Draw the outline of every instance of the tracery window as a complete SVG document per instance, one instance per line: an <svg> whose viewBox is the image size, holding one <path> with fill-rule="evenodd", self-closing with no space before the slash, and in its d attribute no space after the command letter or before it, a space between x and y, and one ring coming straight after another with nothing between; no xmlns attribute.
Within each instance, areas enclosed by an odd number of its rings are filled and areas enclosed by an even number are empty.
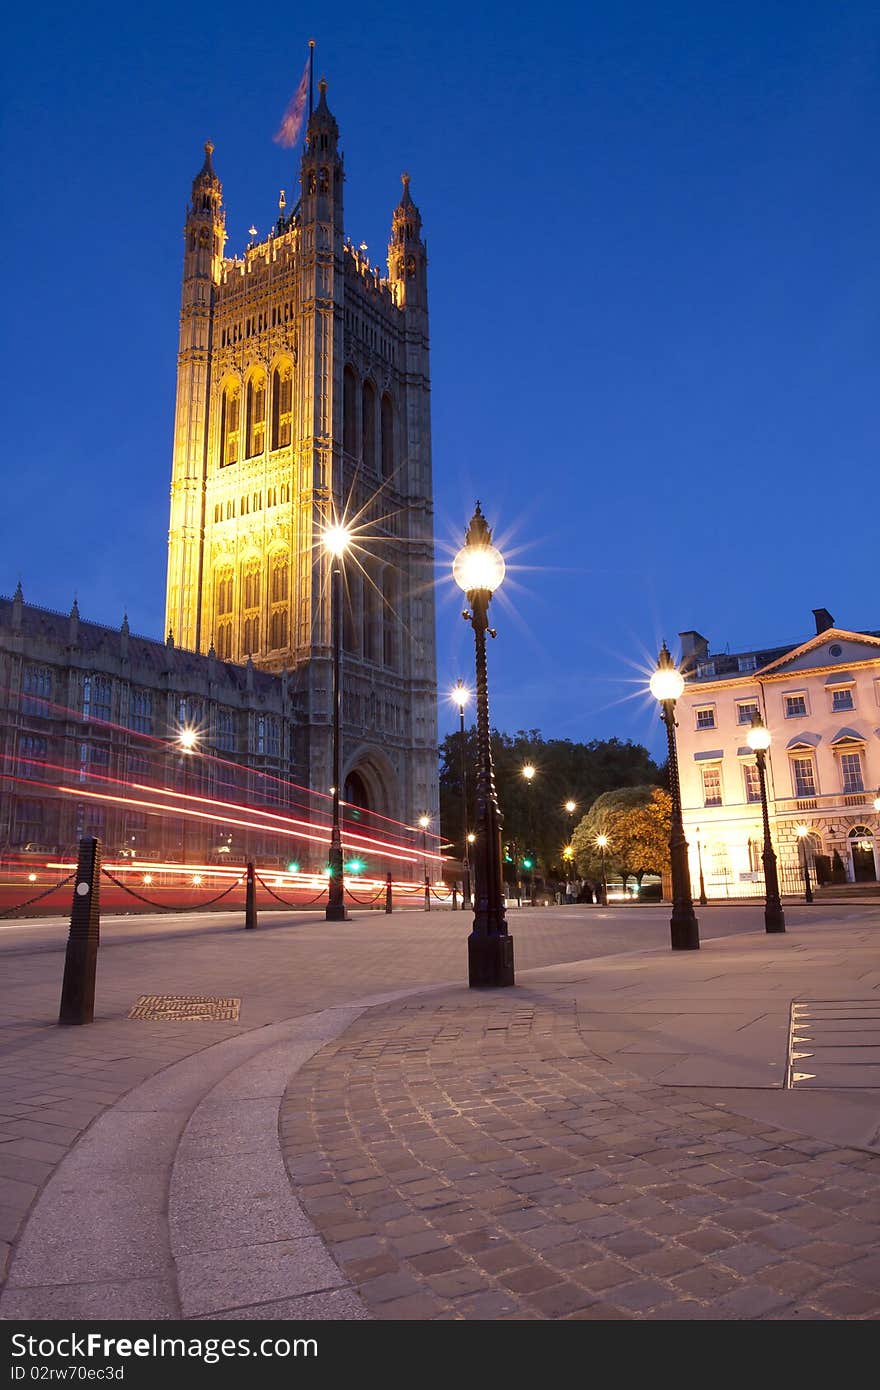
<svg viewBox="0 0 880 1390"><path fill-rule="evenodd" d="M220 460L221 467L238 462L239 452L240 412L241 396L239 383L229 383L223 390L221 416L221 437Z"/></svg>
<svg viewBox="0 0 880 1390"><path fill-rule="evenodd" d="M272 374L272 421L271 446L273 450L289 446L292 438L292 364L288 361L283 361L275 367Z"/></svg>
<svg viewBox="0 0 880 1390"><path fill-rule="evenodd" d="M246 454L248 458L261 455L265 447L266 403L266 376L260 371L249 378L247 389L247 443Z"/></svg>

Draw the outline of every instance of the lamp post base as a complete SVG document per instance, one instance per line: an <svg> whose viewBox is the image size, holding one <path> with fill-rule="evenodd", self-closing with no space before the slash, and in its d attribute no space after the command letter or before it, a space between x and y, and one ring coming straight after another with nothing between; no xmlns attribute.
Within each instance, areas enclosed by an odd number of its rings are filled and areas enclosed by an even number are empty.
<svg viewBox="0 0 880 1390"><path fill-rule="evenodd" d="M765 910L765 929L766 933L783 933L786 931L784 913L781 907L769 906Z"/></svg>
<svg viewBox="0 0 880 1390"><path fill-rule="evenodd" d="M471 932L468 939L469 986L473 988L514 986L515 982L513 940L509 934L491 934Z"/></svg>
<svg viewBox="0 0 880 1390"><path fill-rule="evenodd" d="M700 948L699 926L695 916L679 918L672 916L671 921L671 949L676 950L695 950Z"/></svg>
<svg viewBox="0 0 880 1390"><path fill-rule="evenodd" d="M325 921L345 921L349 919L344 903L328 903L325 912Z"/></svg>

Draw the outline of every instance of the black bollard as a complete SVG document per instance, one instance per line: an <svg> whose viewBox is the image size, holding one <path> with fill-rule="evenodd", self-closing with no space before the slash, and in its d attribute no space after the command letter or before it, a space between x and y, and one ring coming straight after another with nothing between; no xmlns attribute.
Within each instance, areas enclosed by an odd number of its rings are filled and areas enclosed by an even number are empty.
<svg viewBox="0 0 880 1390"><path fill-rule="evenodd" d="M425 877L424 898L424 911L430 911L430 888L429 877L426 873Z"/></svg>
<svg viewBox="0 0 880 1390"><path fill-rule="evenodd" d="M452 910L456 910L458 906L457 895L457 883L453 881L452 890Z"/></svg>
<svg viewBox="0 0 880 1390"><path fill-rule="evenodd" d="M385 913L389 914L393 912L392 891L392 876L390 870L386 876Z"/></svg>
<svg viewBox="0 0 880 1390"><path fill-rule="evenodd" d="M256 889L255 870L253 862L249 861L247 865L246 896L246 912L245 929L257 929Z"/></svg>
<svg viewBox="0 0 880 1390"><path fill-rule="evenodd" d="M95 837L80 839L63 980L59 1019L59 1025L75 1025L91 1023L94 1017L94 1001L100 918L99 911L100 843Z"/></svg>

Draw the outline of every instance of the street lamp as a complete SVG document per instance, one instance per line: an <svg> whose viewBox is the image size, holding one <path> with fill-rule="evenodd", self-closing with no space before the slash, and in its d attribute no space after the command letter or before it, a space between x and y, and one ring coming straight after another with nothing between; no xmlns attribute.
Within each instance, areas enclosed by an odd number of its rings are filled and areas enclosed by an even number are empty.
<svg viewBox="0 0 880 1390"><path fill-rule="evenodd" d="M177 744L183 756L183 792L184 800L189 796L189 764L186 758L198 750L199 742L197 731L191 727L185 726L179 729L176 738ZM181 858L184 865L187 860L187 809L185 805L181 823Z"/></svg>
<svg viewBox="0 0 880 1390"><path fill-rule="evenodd" d="M695 826L698 859L699 881L699 902L701 906L707 906L707 899L705 889L701 850L700 828Z"/></svg>
<svg viewBox="0 0 880 1390"><path fill-rule="evenodd" d="M474 858L474 922L468 941L469 986L511 986L515 983L513 940L509 934L505 915L502 873L501 822L495 787L490 738L486 641L487 630L495 635L488 623L489 602L504 578L505 566L500 552L492 544L492 534L478 503L466 532L465 543L452 564L455 581L466 595L470 608L462 614L471 624L475 635L477 759L476 843Z"/></svg>
<svg viewBox="0 0 880 1390"><path fill-rule="evenodd" d="M468 848L470 840L467 827L468 823L465 727L464 715L465 707L472 695L460 677L451 694L451 699L458 705L460 720L461 782L462 790L463 842L463 872L464 876L462 908L469 908L471 904L471 894L469 852Z"/></svg>
<svg viewBox="0 0 880 1390"><path fill-rule="evenodd" d="M800 857L805 888L805 903L812 903L814 900L810 881L807 842L809 830L805 824L797 824L796 829L798 840L799 857Z"/></svg>
<svg viewBox="0 0 880 1390"><path fill-rule="evenodd" d="M427 830L430 824L430 818L427 814L423 814L419 819L418 823L422 831L423 867L424 871L424 904L426 912L430 910L430 888L427 855Z"/></svg>
<svg viewBox="0 0 880 1390"><path fill-rule="evenodd" d="M568 817L568 848L571 852L564 855L568 862L568 866L572 871L572 876L570 880L566 879L568 884L570 881L571 892L571 896L574 897L574 878L575 858L572 844L573 836L573 817L577 807L573 799L568 799L563 805Z"/></svg>
<svg viewBox="0 0 880 1390"><path fill-rule="evenodd" d="M528 763L520 770L528 788L527 795L527 820L529 839L528 857L529 889L529 899L530 905L535 906L534 877L534 863L535 851L533 842L534 838L533 813L533 802L530 790L536 771L532 764Z"/></svg>
<svg viewBox="0 0 880 1390"><path fill-rule="evenodd" d="M343 558L352 538L347 527L337 522L324 528L322 540L331 562L331 610L333 669L333 744L332 824L329 863L328 899L325 915L326 921L341 921L347 918L344 900L344 872L340 817L340 749L341 691L342 586Z"/></svg>
<svg viewBox="0 0 880 1390"><path fill-rule="evenodd" d="M780 898L776 856L771 841L766 786L766 753L770 746L772 736L757 712L753 717L747 737L748 746L755 752L758 771L763 823L763 849L762 856L765 878L765 929L767 933L785 932L785 920Z"/></svg>
<svg viewBox="0 0 880 1390"><path fill-rule="evenodd" d="M671 922L671 949L699 949L700 943L698 922L693 906L687 857L687 844L684 834L675 732L675 703L684 690L684 679L676 667L664 641L658 660L658 664L650 680L651 693L661 706L661 716L667 729L669 775L671 799L670 856L673 903Z"/></svg>
<svg viewBox="0 0 880 1390"><path fill-rule="evenodd" d="M609 842L609 838L606 834L601 834L596 837L596 846L600 849L602 869L602 901L603 905L607 905L608 899L606 869L606 852Z"/></svg>

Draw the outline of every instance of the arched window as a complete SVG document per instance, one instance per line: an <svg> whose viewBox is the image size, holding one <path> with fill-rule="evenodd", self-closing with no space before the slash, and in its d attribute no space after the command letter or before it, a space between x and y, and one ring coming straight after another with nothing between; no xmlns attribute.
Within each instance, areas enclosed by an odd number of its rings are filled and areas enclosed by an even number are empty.
<svg viewBox="0 0 880 1390"><path fill-rule="evenodd" d="M292 362L285 360L278 363L272 371L272 415L271 446L272 450L289 446L292 438Z"/></svg>
<svg viewBox="0 0 880 1390"><path fill-rule="evenodd" d="M260 566L259 561L249 561L244 568L242 576L242 598L241 605L243 610L258 609L260 601Z"/></svg>
<svg viewBox="0 0 880 1390"><path fill-rule="evenodd" d="M259 649L259 616L245 616L242 627L242 654L248 656L257 653Z"/></svg>
<svg viewBox="0 0 880 1390"><path fill-rule="evenodd" d="M232 655L232 623L227 621L219 624L217 630L216 650L218 658L222 660L230 660Z"/></svg>
<svg viewBox="0 0 880 1390"><path fill-rule="evenodd" d="M357 381L353 368L346 365L343 375L343 451L353 457L357 457L357 430L356 415Z"/></svg>
<svg viewBox="0 0 880 1390"><path fill-rule="evenodd" d="M363 585L363 655L366 660L378 663L381 659L381 616L382 600L378 565L366 564Z"/></svg>
<svg viewBox="0 0 880 1390"><path fill-rule="evenodd" d="M220 466L225 466L236 463L239 457L240 407L241 400L239 383L231 382L224 388L221 406L221 433Z"/></svg>
<svg viewBox="0 0 880 1390"><path fill-rule="evenodd" d="M399 659L398 631L399 627L398 605L399 601L399 585L398 572L389 564L385 569L383 580L383 662L386 667L397 670Z"/></svg>
<svg viewBox="0 0 880 1390"><path fill-rule="evenodd" d="M270 617L270 635L269 646L272 651L287 647L288 642L287 632L288 626L288 613L286 607L273 610Z"/></svg>
<svg viewBox="0 0 880 1390"><path fill-rule="evenodd" d="M231 570L223 570L218 575L216 586L216 615L220 617L233 613L233 578Z"/></svg>
<svg viewBox="0 0 880 1390"><path fill-rule="evenodd" d="M282 484L280 488L280 503L290 503L290 484Z"/></svg>
<svg viewBox="0 0 880 1390"><path fill-rule="evenodd" d="M365 467L371 471L375 471L376 465L376 392L371 382L367 381L363 384L362 397L363 462Z"/></svg>
<svg viewBox="0 0 880 1390"><path fill-rule="evenodd" d="M391 397L386 393L382 396L381 411L381 462L383 478L391 478L395 470L394 417L394 409Z"/></svg>
<svg viewBox="0 0 880 1390"><path fill-rule="evenodd" d="M228 500L226 506L226 519L232 519L235 515L235 505L233 500Z"/></svg>
<svg viewBox="0 0 880 1390"><path fill-rule="evenodd" d="M247 437L246 458L262 455L265 445L266 405L266 378L264 372L257 372L249 378L247 386Z"/></svg>
<svg viewBox="0 0 880 1390"><path fill-rule="evenodd" d="M272 561L270 592L270 599L272 603L287 601L289 590L289 562L287 552L283 551L274 555Z"/></svg>

